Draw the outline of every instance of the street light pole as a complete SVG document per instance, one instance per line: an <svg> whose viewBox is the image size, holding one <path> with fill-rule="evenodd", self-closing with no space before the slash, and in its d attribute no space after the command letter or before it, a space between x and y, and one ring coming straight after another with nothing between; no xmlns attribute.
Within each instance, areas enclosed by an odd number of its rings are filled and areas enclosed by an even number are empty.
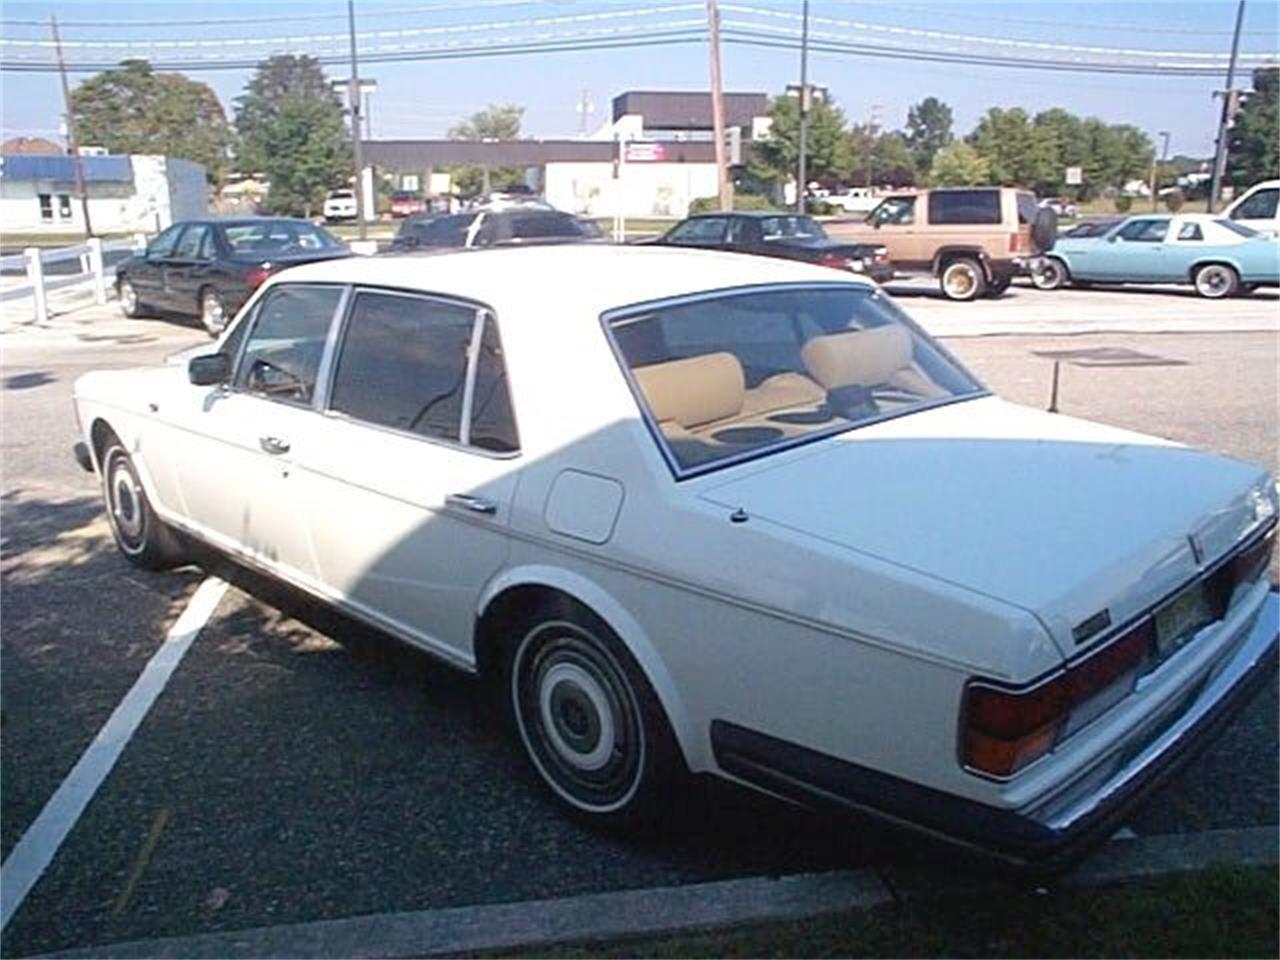
<svg viewBox="0 0 1280 960"><path fill-rule="evenodd" d="M1239 0L1235 24L1231 54L1229 63L1216 144L1214 165L1212 173L1208 206L1208 213L1216 212L1226 166L1228 147L1227 134L1232 112L1234 77L1238 56L1241 31L1245 7L1245 0Z"/></svg>
<svg viewBox="0 0 1280 960"><path fill-rule="evenodd" d="M360 240L366 240L366 218L365 214L360 109L361 94L359 77L355 25L354 0L348 0L351 76L348 92L348 100L350 108L355 170L355 191Z"/></svg>
<svg viewBox="0 0 1280 960"><path fill-rule="evenodd" d="M807 118L809 102L809 92L807 80L808 30L809 16L809 0L804 0L803 7L800 77L799 114L799 147L798 152L797 211L802 214L806 212L807 158Z"/></svg>
<svg viewBox="0 0 1280 960"><path fill-rule="evenodd" d="M1154 149L1150 178L1150 189L1153 213L1157 208L1157 177L1158 163L1163 164L1167 162L1170 137L1170 131L1158 131L1158 135L1163 141L1162 150L1158 161Z"/></svg>

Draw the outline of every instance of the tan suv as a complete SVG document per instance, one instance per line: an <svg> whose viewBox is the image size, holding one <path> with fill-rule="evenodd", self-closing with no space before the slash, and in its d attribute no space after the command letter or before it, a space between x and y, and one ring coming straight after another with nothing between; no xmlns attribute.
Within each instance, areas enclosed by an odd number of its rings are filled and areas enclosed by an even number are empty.
<svg viewBox="0 0 1280 960"><path fill-rule="evenodd" d="M1032 193L1002 186L940 189L891 195L883 199L862 222L837 222L826 224L829 235L842 241L873 241L886 247L895 272L928 274L938 277L943 294L952 300L973 300L985 295L998 296L1008 287L1014 276L1026 271L1031 260L1051 248L1057 232L1056 216L1051 209L1041 208Z"/></svg>

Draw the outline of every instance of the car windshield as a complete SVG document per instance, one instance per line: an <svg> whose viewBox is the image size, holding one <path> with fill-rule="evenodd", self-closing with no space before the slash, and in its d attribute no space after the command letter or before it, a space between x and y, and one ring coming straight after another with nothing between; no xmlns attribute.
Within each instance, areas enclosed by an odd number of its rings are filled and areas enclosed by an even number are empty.
<svg viewBox="0 0 1280 960"><path fill-rule="evenodd" d="M255 257L267 254L291 254L303 252L341 249L342 245L335 237L322 228L306 222L287 220L264 220L247 223L232 224L224 227L225 238L234 255L248 254Z"/></svg>
<svg viewBox="0 0 1280 960"><path fill-rule="evenodd" d="M784 215L761 218L761 231L763 240L792 239L826 239L827 235L821 225L808 216L788 216Z"/></svg>
<svg viewBox="0 0 1280 960"><path fill-rule="evenodd" d="M877 289L843 284L772 286L616 311L604 317L612 342L656 437L677 476L690 475L881 420L984 393L978 382L912 324L902 311Z"/></svg>
<svg viewBox="0 0 1280 960"><path fill-rule="evenodd" d="M1214 220L1215 223L1243 237L1254 237L1262 235L1258 231L1235 221L1223 218Z"/></svg>

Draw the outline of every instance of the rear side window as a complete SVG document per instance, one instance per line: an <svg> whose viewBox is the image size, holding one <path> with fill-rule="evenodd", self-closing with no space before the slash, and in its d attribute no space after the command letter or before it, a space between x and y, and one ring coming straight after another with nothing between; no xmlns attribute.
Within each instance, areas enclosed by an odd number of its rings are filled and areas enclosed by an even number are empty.
<svg viewBox="0 0 1280 960"><path fill-rule="evenodd" d="M534 213L512 214L510 219L511 239L518 240L549 238L577 238L587 235L572 215L548 211Z"/></svg>
<svg viewBox="0 0 1280 960"><path fill-rule="evenodd" d="M1194 222L1184 223L1178 233L1177 239L1181 241L1202 241L1204 238L1200 225Z"/></svg>
<svg viewBox="0 0 1280 960"><path fill-rule="evenodd" d="M268 291L256 311L256 320L247 340L235 383L237 388L273 399L306 405L311 403L330 325L342 297L342 287L298 284L283 284Z"/></svg>
<svg viewBox="0 0 1280 960"><path fill-rule="evenodd" d="M416 296L360 290L356 296L337 363L330 404L331 409L366 422L438 440L471 444L504 453L516 449L515 432L501 349L492 318L474 306ZM476 351L471 350L473 340L479 340Z"/></svg>
<svg viewBox="0 0 1280 960"><path fill-rule="evenodd" d="M997 225L1001 223L1000 194L998 190L955 190L930 192L928 199L928 216L930 224Z"/></svg>

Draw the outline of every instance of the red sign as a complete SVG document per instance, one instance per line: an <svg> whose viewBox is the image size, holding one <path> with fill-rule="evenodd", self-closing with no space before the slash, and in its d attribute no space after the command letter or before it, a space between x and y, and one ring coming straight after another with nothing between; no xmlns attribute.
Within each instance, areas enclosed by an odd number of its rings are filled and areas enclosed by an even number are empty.
<svg viewBox="0 0 1280 960"><path fill-rule="evenodd" d="M627 142L625 146L625 158L627 162L658 162L666 160L663 144L650 142Z"/></svg>

